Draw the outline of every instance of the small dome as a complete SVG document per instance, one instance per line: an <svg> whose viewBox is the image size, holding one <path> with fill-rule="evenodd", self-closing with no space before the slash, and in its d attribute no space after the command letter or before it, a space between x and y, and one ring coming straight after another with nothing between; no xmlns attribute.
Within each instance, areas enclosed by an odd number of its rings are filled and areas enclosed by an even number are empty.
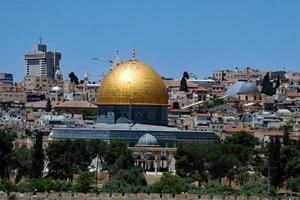
<svg viewBox="0 0 300 200"><path fill-rule="evenodd" d="M229 87L225 93L225 95L231 98L233 98L238 99L238 95L239 93L248 94L252 94L259 93L258 87L254 83L250 82L242 81L238 81Z"/></svg>
<svg viewBox="0 0 300 200"><path fill-rule="evenodd" d="M157 139L152 135L147 133L145 134L139 138L138 143L136 146L159 146L157 142Z"/></svg>
<svg viewBox="0 0 300 200"><path fill-rule="evenodd" d="M62 88L61 88L58 86L54 86L51 90L51 92L57 93L62 92L63 92Z"/></svg>

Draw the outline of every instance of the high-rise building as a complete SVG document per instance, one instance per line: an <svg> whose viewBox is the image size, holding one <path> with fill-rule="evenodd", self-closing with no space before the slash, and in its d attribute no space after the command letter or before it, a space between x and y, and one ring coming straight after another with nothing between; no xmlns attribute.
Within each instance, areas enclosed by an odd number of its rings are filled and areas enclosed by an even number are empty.
<svg viewBox="0 0 300 200"><path fill-rule="evenodd" d="M33 52L27 53L24 55L25 63L25 76L42 77L47 77L51 79L55 79L55 73L60 67L60 65L61 53L57 52L48 52L47 50L47 46L43 44L39 44L35 45L33 49Z"/></svg>
<svg viewBox="0 0 300 200"><path fill-rule="evenodd" d="M7 73L0 73L0 83L11 84L13 84L13 74Z"/></svg>

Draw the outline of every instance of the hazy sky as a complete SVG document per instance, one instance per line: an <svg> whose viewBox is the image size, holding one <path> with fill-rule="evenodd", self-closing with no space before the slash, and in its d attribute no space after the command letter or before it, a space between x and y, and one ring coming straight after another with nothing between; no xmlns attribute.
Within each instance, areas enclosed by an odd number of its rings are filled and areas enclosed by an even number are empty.
<svg viewBox="0 0 300 200"><path fill-rule="evenodd" d="M81 79L84 71L87 68L91 79L97 79L102 72L107 73L110 64L90 60L94 57L112 59L118 49L123 61L129 59L132 47L136 46L137 58L152 67L163 76L180 78L185 70L195 73L200 78L210 75L213 70L220 69L251 66L265 70L278 70L283 69L300 71L300 0L275 0L271 1L265 0L217 0L196 0L192 1L186 0L118 0L87 0L83 1L65 0L2 0L0 4L0 71L13 73L16 81L22 80L24 75L24 63L23 56L25 52L32 51L32 46L37 43L40 35L50 51L58 51L62 53L61 68L65 76L73 70Z"/></svg>

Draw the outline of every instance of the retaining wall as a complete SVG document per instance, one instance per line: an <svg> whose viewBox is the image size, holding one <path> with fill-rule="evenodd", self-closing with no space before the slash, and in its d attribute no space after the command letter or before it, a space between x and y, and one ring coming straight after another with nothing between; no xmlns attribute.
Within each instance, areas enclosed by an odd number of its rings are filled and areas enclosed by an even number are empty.
<svg viewBox="0 0 300 200"><path fill-rule="evenodd" d="M6 193L0 192L0 200L5 200L9 199L12 200L170 200L228 200L271 200L275 199L286 200L299 200L299 197L267 197L249 196L251 197L243 196L235 196L227 195L229 196L215 195L203 195L201 196L193 194L178 194L174 195L170 194L148 194L142 193L134 194L128 193L124 194L114 193L112 194L102 193L98 195L93 193L86 194L78 193L70 194L72 193L38 193L34 195L33 193L12 193L8 196Z"/></svg>

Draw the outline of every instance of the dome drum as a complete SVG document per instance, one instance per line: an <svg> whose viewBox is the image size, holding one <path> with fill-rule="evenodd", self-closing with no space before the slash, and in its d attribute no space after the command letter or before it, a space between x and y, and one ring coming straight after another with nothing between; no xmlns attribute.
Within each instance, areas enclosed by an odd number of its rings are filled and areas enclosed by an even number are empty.
<svg viewBox="0 0 300 200"><path fill-rule="evenodd" d="M168 124L167 117L167 107L163 106L143 105L102 105L98 107L98 111L99 115L103 116L107 116L111 115L108 113L113 113L113 119L110 119L115 123L121 118L125 118L130 120L135 123L147 124L166 125Z"/></svg>

